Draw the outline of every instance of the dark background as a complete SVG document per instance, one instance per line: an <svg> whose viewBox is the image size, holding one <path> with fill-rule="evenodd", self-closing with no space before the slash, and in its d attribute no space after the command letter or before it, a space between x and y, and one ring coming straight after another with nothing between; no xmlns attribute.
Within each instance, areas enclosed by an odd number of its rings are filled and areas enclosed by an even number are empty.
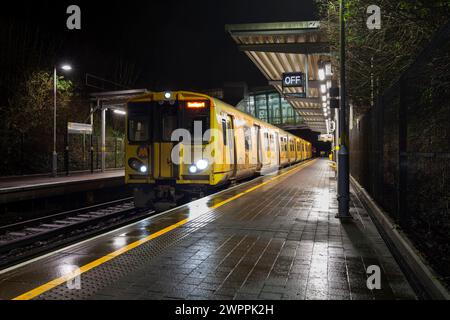
<svg viewBox="0 0 450 320"><path fill-rule="evenodd" d="M152 90L203 89L222 87L224 82L237 81L245 81L250 86L268 85L261 73L243 53L238 52L236 45L224 29L224 24L312 20L316 19L313 0L256 0L164 1L59 1L42 0L38 1L14 1L5 6L0 14L1 19L10 19L29 26L47 35L49 41L56 41L58 49L58 62L70 61L79 76L87 72L110 79L114 77L109 72L119 59L135 65L136 87L144 87ZM66 27L67 14L65 9L72 4L80 5L82 13L82 31L69 31Z"/></svg>

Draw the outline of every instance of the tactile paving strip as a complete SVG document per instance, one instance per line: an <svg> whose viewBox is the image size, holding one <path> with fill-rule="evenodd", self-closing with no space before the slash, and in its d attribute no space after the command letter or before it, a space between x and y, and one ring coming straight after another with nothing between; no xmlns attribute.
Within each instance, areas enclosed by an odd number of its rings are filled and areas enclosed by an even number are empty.
<svg viewBox="0 0 450 320"><path fill-rule="evenodd" d="M203 215L172 231L142 245L95 268L81 275L81 290L71 289L65 283L35 298L39 300L80 300L85 299L94 294L104 287L113 283L122 277L137 269L151 259L155 257L168 248L180 242L187 236L209 224L223 214L217 211L214 211Z"/></svg>
<svg viewBox="0 0 450 320"><path fill-rule="evenodd" d="M149 260L153 259L159 255L164 251L183 241L186 237L191 235L208 225L210 225L227 212L220 209L211 210L211 211L200 216L184 225L138 247L99 266L81 275L81 290L71 289L65 283L38 296L36 300L78 300L87 299L103 288L108 286L120 279L145 265ZM255 199L261 206L270 200L270 197L262 197L266 200ZM277 184L267 185L264 193L271 194L271 189ZM249 208L256 206L256 203L252 201L245 206ZM246 211L244 207L240 209Z"/></svg>

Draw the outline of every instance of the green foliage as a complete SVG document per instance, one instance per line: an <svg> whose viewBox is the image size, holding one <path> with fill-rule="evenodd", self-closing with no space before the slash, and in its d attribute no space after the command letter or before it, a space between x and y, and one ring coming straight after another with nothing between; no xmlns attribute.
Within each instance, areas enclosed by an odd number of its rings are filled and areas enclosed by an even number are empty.
<svg viewBox="0 0 450 320"><path fill-rule="evenodd" d="M348 87L348 93L355 106L366 107L370 105L371 89L371 81L373 77L375 87L375 96L381 93L393 83L410 64L440 26L444 24L450 16L450 0L425 0L411 1L403 0L399 1L383 0L345 0L345 13L347 40L346 46L348 59L347 63ZM340 46L339 37L339 6L340 0L316 0L323 21L323 27L328 36L333 51L338 52ZM368 30L366 23L368 16L366 12L368 6L376 4L381 8L382 30ZM338 66L339 62L334 56L334 63ZM370 66L373 58L373 68Z"/></svg>
<svg viewBox="0 0 450 320"><path fill-rule="evenodd" d="M50 73L43 71L39 71L31 74L24 82L21 86L17 88L9 102L9 107L7 112L7 116L12 129L22 133L27 133L32 129L38 127L47 127L52 124L53 114L53 77ZM63 113L67 107L73 95L73 83L59 76L57 83L57 104L58 112Z"/></svg>

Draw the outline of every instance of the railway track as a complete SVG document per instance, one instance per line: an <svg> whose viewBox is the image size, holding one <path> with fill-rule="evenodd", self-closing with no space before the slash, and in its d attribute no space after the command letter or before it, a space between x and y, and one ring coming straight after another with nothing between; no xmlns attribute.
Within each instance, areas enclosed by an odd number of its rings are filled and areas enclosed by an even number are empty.
<svg viewBox="0 0 450 320"><path fill-rule="evenodd" d="M133 202L133 198L122 199L97 205L50 215L4 226L0 226L0 270L64 246L114 229L148 217L158 212L166 210L161 208L156 211L135 208ZM237 185L251 181L255 178L248 178L237 183Z"/></svg>
<svg viewBox="0 0 450 320"><path fill-rule="evenodd" d="M141 219L154 213L153 211L135 209L132 198L127 198L119 200L89 207L64 212L43 217L0 227L0 267L8 266L53 248L114 228Z"/></svg>

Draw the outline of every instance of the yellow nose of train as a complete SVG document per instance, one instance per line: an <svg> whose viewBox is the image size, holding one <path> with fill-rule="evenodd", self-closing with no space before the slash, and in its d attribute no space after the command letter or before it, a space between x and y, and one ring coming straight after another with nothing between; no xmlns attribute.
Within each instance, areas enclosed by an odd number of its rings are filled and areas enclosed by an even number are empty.
<svg viewBox="0 0 450 320"><path fill-rule="evenodd" d="M187 197L197 197L237 180L243 179L311 158L311 144L278 128L246 114L219 100L199 93L181 91L152 93L137 97L129 101L127 113L126 183L133 187L135 192L135 201L138 206L149 206L158 201L169 201L176 202Z"/></svg>

